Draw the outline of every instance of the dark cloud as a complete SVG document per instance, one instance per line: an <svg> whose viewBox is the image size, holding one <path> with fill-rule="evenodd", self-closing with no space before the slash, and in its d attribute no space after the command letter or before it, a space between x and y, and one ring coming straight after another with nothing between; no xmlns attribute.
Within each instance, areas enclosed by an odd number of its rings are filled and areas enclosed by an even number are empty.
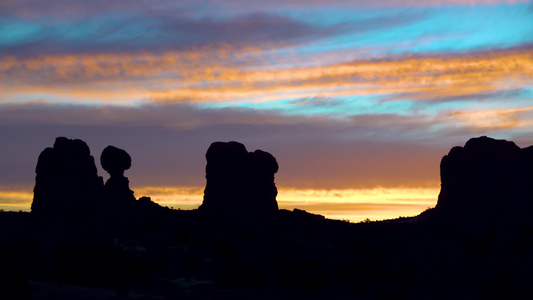
<svg viewBox="0 0 533 300"><path fill-rule="evenodd" d="M26 104L7 104L0 106L0 126L21 125L33 124L38 125L52 124L63 126L111 126L128 127L143 126L148 127L152 126L172 129L191 128L229 124L294 124L311 118L302 117L297 119L251 109L237 108L198 109L193 104L146 104L138 106L111 106L101 105L95 106L85 105L28 103Z"/></svg>
<svg viewBox="0 0 533 300"><path fill-rule="evenodd" d="M277 184L284 187L317 188L348 188L384 186L392 187L405 186L424 186L438 181L438 164L441 156L447 152L446 148L423 145L415 141L398 139L389 141L380 140L376 137L352 135L349 123L316 118L285 117L272 113L261 113L251 110L226 109L222 110L199 110L187 105L145 106L138 108L58 106L48 105L24 105L0 109L0 133L2 137L0 165L3 170L10 170L0 174L0 183L6 185L29 185L33 184L34 170L39 152L52 145L56 136L84 139L90 146L95 157L109 144L128 150L133 159L133 164L127 175L135 186L159 185L204 186L205 153L211 142L236 140L244 143L249 150L262 149L272 153L278 160L281 169L277 176ZM106 173L100 170L101 176Z"/></svg>
<svg viewBox="0 0 533 300"><path fill-rule="evenodd" d="M525 95L528 91L527 89L513 89L509 90L494 90L490 91L466 94L450 96L435 96L431 98L419 98L419 93L409 93L393 94L382 97L379 102L382 103L401 100L413 102L413 108L419 108L438 103L465 102L465 101L472 102L491 102L495 100L507 99L511 98L515 100ZM411 100L415 97L415 101Z"/></svg>
<svg viewBox="0 0 533 300"><path fill-rule="evenodd" d="M352 124L350 128L350 132L360 137L365 137L371 140L400 142L405 141L412 143L423 145L432 145L441 149L445 149L451 141L465 139L471 137L465 132L469 132L470 128L447 123L450 120L444 120L440 115L410 114L403 114L385 113L375 114L366 114L354 115L350 117Z"/></svg>
<svg viewBox="0 0 533 300"><path fill-rule="evenodd" d="M99 18L72 21L68 23L40 24L41 29L30 38L17 44L0 48L0 54L23 56L38 54L104 53L151 51L158 52L173 50L184 50L201 47L208 45L227 44L234 46L257 46L280 45L310 40L322 37L328 37L339 33L347 29L343 24L323 26L314 25L286 17L263 13L254 13L227 19L203 18L193 18L185 16L148 15L142 16L128 16L118 15L113 18L104 15Z"/></svg>
<svg viewBox="0 0 533 300"><path fill-rule="evenodd" d="M390 187L435 187L439 181L439 165L441 157L447 153L451 147L464 144L469 137L492 133L455 125L447 129L445 124L435 124L423 117L388 114L363 115L353 116L348 121L321 117L288 116L275 112L262 112L251 109L199 109L191 105L145 105L137 107L83 106L28 104L26 105L0 106L0 133L2 137L0 163L0 185L32 185L37 157L44 148L51 146L56 136L82 139L87 142L96 159L107 145L114 145L129 152L133 160L132 168L126 172L133 186L204 186L205 153L211 142L236 140L245 144L249 150L261 149L273 153L280 165L280 170L276 177L277 184L282 187L325 189ZM525 135L520 137L521 146L529 146L533 141ZM497 138L513 139L513 131L501 134ZM107 176L101 169L100 175Z"/></svg>
<svg viewBox="0 0 533 300"><path fill-rule="evenodd" d="M185 43L189 44L208 43L234 42L255 45L259 45L269 42L280 42L303 39L308 37L329 35L332 34L337 30L336 26L318 26L309 24L286 17L275 15L271 15L264 13L255 13L235 18L218 20L214 19L185 19L167 18L161 19L161 28L162 32L172 33L186 36Z"/></svg>
<svg viewBox="0 0 533 300"><path fill-rule="evenodd" d="M304 98L296 100L290 102L291 105L301 106L322 107L337 107L342 105L345 101L341 99L338 99L326 97L312 97L310 98Z"/></svg>
<svg viewBox="0 0 533 300"><path fill-rule="evenodd" d="M291 1L279 0L270 1L266 6L264 1L254 0L247 0L244 6L242 1L224 0L184 1L160 0L116 0L112 1L104 0L95 0L91 1L81 0L49 0L45 1L27 0L2 0L0 4L0 13L7 15L15 15L30 19L48 17L71 19L97 15L105 13L122 13L143 12L153 14L178 15L203 15L240 14L258 11L277 11L297 7L301 9L311 9L351 8L372 7L366 0L338 0L334 1L312 0Z"/></svg>
<svg viewBox="0 0 533 300"><path fill-rule="evenodd" d="M155 0L94 0L90 1L82 0L49 0L45 1L29 0L2 0L0 4L0 12L5 14L18 15L27 18L39 18L45 16L49 17L78 18L83 16L106 13L119 13L144 11L154 13L176 14L183 15L197 14L204 15L239 14L257 11L271 11L290 10L296 8L304 11L311 10L344 9L382 9L402 7L451 5L449 0L434 0L430 1L410 0L401 1L393 0L381 0L377 1L359 0L271 0L267 2L259 0L247 0L244 4L243 0L213 0L191 1ZM459 5L462 3L468 5L475 3L512 3L517 1L509 0L501 0L497 1L491 0L460 0L452 2Z"/></svg>
<svg viewBox="0 0 533 300"><path fill-rule="evenodd" d="M365 19L348 21L326 25L319 25L299 19L283 16L275 13L253 12L221 18L210 16L171 15L163 13L152 13L148 10L137 13L125 13L93 15L70 20L49 21L51 17L29 21L22 18L10 16L10 22L37 27L31 35L13 44L0 46L0 54L17 56L73 54L88 53L158 52L193 49L210 45L231 45L235 47L253 46L258 47L274 46L279 47L331 37L348 33L357 34L407 25L425 18L425 14L409 12L390 14Z"/></svg>
<svg viewBox="0 0 533 300"><path fill-rule="evenodd" d="M134 0L136 1L122 0L115 1L99 0L86 1L84 0L49 0L45 1L27 0L2 0L0 3L0 12L4 15L13 15L22 17L25 19L47 19L51 18L51 21L59 19L67 20L71 20L109 13L126 13L146 11L161 10L174 7L173 12L188 12L190 5L173 5L167 6L168 1Z"/></svg>

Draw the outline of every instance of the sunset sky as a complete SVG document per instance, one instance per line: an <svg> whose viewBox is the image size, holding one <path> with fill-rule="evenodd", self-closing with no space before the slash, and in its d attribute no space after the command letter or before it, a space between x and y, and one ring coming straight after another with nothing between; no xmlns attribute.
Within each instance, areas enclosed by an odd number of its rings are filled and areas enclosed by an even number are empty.
<svg viewBox="0 0 533 300"><path fill-rule="evenodd" d="M201 203L205 182L205 153L211 142L237 140L251 151L261 149L275 155L281 168L276 175L280 208L298 208L335 218L359 221L367 217L374 220L415 215L435 205L440 186L439 161L453 146L463 145L469 138L482 135L512 140L522 147L533 145L533 1L491 0L351 0L276 0L266 1L206 0L202 1L132 0L1 0L0 5L0 210L29 210L38 154L45 148L53 145L56 136L84 139L97 161L107 144L125 149L133 158L132 168L125 173L137 197L147 195L164 205L190 210ZM108 179L98 163L99 175Z"/></svg>

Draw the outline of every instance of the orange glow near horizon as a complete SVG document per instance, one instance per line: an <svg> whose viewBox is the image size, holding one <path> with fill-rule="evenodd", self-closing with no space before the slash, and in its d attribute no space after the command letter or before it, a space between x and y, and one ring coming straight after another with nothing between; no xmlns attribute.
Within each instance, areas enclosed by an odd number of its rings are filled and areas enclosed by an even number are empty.
<svg viewBox="0 0 533 300"><path fill-rule="evenodd" d="M384 188L362 189L324 190L314 190L286 189L280 188L277 199L280 208L291 210L295 208L302 209L312 213L319 214L331 219L339 219L348 220L352 222L358 222L368 218L371 220L376 220L393 219L402 216L404 217L417 215L429 207L435 207L439 191L439 188Z"/></svg>
<svg viewBox="0 0 533 300"><path fill-rule="evenodd" d="M367 218L371 220L383 220L417 215L429 207L435 207L439 188L384 188L362 189L319 190L305 189L289 189L279 188L277 200L280 209L292 210L296 208L305 210L311 213L323 215L328 218L348 220L352 222L359 222ZM149 196L155 202L161 205L177 209L189 210L197 208L201 203L203 198L203 187L134 187L136 197ZM0 191L0 209L7 210L18 210L29 211L33 195L30 191Z"/></svg>
<svg viewBox="0 0 533 300"><path fill-rule="evenodd" d="M26 211L30 211L31 207L31 203L33 199L33 190L6 189L0 188L0 210L11 211L20 211L18 210Z"/></svg>

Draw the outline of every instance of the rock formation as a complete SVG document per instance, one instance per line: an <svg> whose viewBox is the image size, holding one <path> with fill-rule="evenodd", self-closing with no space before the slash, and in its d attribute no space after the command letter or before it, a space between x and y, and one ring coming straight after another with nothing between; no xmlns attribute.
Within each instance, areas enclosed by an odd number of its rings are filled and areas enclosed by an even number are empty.
<svg viewBox="0 0 533 300"><path fill-rule="evenodd" d="M264 211L268 212L277 211L278 207L276 199L277 191L274 180L274 174L278 172L279 167L275 158L269 153L261 150L257 150L248 154L250 162L250 170L249 168L250 176L250 200L253 201L253 208L258 211Z"/></svg>
<svg viewBox="0 0 533 300"><path fill-rule="evenodd" d="M90 155L90 150L86 143L78 139L73 140L63 137L57 137L53 147L44 149L39 156L36 171L36 183L34 189L34 198L31 208L33 213L39 215L51 216L72 213L90 213L99 203L103 190L103 178L98 176L93 156Z"/></svg>
<svg viewBox="0 0 533 300"><path fill-rule="evenodd" d="M100 157L101 167L110 174L110 178L106 182L104 187L105 197L108 203L122 205L120 204L134 203L135 199L134 192L130 190L128 178L124 176L124 171L131 167L131 156L124 150L110 145L105 148Z"/></svg>
<svg viewBox="0 0 533 300"><path fill-rule="evenodd" d="M269 153L259 150L249 153L243 144L233 141L229 142L218 142L212 143L206 154L207 163L206 168L206 187L204 193L204 200L199 209L205 211L223 213L268 213L277 211L278 207L276 200L277 190L274 181L274 175L278 170L278 165L275 158Z"/></svg>
<svg viewBox="0 0 533 300"><path fill-rule="evenodd" d="M449 153L443 157L440 165L441 181L441 189L436 208L439 213L451 213L459 218L464 217L489 220L497 218L511 219L517 216L531 213L533 206L533 147L522 149L510 141L493 139L485 136L470 139L463 148L458 146L451 149Z"/></svg>

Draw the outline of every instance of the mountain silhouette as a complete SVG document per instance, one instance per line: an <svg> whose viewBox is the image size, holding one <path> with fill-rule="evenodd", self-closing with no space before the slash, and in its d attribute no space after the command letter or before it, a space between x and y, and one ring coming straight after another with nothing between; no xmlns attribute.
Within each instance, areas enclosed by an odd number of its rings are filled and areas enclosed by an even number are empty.
<svg viewBox="0 0 533 300"><path fill-rule="evenodd" d="M273 156L261 150L250 152L239 142L214 142L207 151L206 182L204 201L198 210L173 210L159 206L148 197L135 198L123 173L131 167L131 158L126 151L112 146L105 148L100 157L101 165L111 176L105 185L98 174L88 146L82 141L59 137L52 148L46 148L38 158L32 213L0 211L0 299L496 299L533 299L533 223L531 219L533 147L520 148L511 142L484 137L470 139L463 147L454 147L441 161L442 188L436 207L413 217L371 222L355 223L329 219L297 209L290 211L277 208L274 178L279 166Z"/></svg>

